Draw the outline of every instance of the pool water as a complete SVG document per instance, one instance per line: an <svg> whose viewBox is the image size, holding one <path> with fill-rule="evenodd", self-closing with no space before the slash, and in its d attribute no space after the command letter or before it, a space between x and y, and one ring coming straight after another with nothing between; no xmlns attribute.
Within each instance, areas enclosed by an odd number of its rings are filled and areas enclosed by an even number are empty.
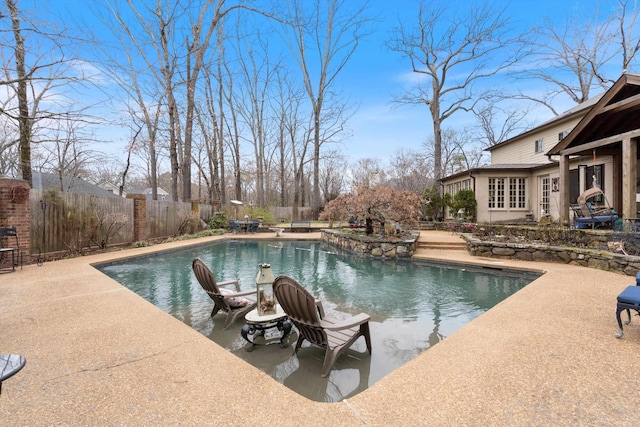
<svg viewBox="0 0 640 427"><path fill-rule="evenodd" d="M538 277L535 273L476 268L463 268L458 265L434 265L406 260L384 260L368 258L344 252L317 242L301 241L273 241L225 240L101 265L97 268L112 278L303 396L316 401L333 402L353 396L420 354ZM191 270L191 262L196 257L201 258L215 273L218 281L239 279L242 290L254 288L259 264L269 263L275 275L289 275L297 280L321 300L328 316L344 318L364 311L371 316L372 355L367 354L364 339L360 338L351 349L341 355L327 378L320 378L324 350L304 344L296 356L292 345L284 349L277 345L260 346L250 353L245 350L251 346L239 335L243 322L239 319L227 331L223 330L224 314L209 318L213 303L200 286ZM295 344L297 332L288 337L289 344Z"/></svg>

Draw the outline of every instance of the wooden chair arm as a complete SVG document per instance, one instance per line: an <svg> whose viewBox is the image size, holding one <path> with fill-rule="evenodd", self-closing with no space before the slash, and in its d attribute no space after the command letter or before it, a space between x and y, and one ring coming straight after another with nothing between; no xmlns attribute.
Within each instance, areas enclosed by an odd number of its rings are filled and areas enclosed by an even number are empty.
<svg viewBox="0 0 640 427"><path fill-rule="evenodd" d="M257 289L251 289L253 290L241 291L228 294L223 294L221 295L225 298L230 298L243 296L254 295L257 293ZM206 290L207 293L211 295L216 295L215 293L210 291Z"/></svg>
<svg viewBox="0 0 640 427"><path fill-rule="evenodd" d="M331 323L324 320L320 320L320 326L325 329L330 330L341 330L351 328L366 323L370 320L370 315L363 313L359 314L351 317L351 318Z"/></svg>
<svg viewBox="0 0 640 427"><path fill-rule="evenodd" d="M232 280L217 282L218 287L225 286L234 285L236 292L240 292L240 287L239 282L236 278L236 280Z"/></svg>

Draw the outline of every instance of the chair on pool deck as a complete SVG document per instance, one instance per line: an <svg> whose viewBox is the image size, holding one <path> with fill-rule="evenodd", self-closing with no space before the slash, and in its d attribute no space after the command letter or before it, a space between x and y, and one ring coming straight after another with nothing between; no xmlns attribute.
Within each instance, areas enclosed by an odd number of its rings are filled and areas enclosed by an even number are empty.
<svg viewBox="0 0 640 427"><path fill-rule="evenodd" d="M635 310L640 316L640 273L637 273L636 278L636 286L629 286L617 297L616 318L619 328L619 330L615 337L620 338L623 336L623 328L621 318L620 316L622 311L626 311L627 317L625 324L630 324L631 319L630 310Z"/></svg>
<svg viewBox="0 0 640 427"><path fill-rule="evenodd" d="M273 285L274 293L278 302L298 329L299 335L295 350L297 352L305 340L326 350L321 376L326 378L339 355L353 344L360 336L364 336L369 354L371 354L371 342L369 324L370 315L362 313L345 320L337 320L325 316L321 302L315 299L313 295L303 287L294 279L287 276L278 276Z"/></svg>
<svg viewBox="0 0 640 427"><path fill-rule="evenodd" d="M242 317L257 306L256 297L256 289L241 292L238 280L232 280L221 282L217 282L214 274L208 266L197 257L192 263L192 267L197 280L213 301L214 306L210 316L212 317L220 311L226 312L227 316L224 327L225 331L238 317ZM220 286L234 285L235 292L227 289L221 289Z"/></svg>

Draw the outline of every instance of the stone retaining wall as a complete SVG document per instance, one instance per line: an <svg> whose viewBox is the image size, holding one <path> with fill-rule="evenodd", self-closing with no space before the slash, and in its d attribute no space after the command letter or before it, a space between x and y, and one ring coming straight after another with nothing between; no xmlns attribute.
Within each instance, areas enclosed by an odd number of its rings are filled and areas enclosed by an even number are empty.
<svg viewBox="0 0 640 427"><path fill-rule="evenodd" d="M346 233L334 230L325 229L321 231L321 240L336 247L366 256L382 258L410 258L416 251L419 232L412 233L411 236L404 239L390 238L381 238L378 236L369 236Z"/></svg>
<svg viewBox="0 0 640 427"><path fill-rule="evenodd" d="M468 250L473 256L513 259L528 261L557 262L582 266L621 273L634 277L640 269L640 257L598 249L593 249L581 247L558 246L541 243L519 243L481 240L468 232L461 235L468 242Z"/></svg>

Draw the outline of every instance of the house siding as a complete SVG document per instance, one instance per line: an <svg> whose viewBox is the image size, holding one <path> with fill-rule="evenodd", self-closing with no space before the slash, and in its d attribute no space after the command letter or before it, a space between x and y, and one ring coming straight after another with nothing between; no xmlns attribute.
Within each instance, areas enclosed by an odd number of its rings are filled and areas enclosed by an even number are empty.
<svg viewBox="0 0 640 427"><path fill-rule="evenodd" d="M541 131L528 134L520 138L516 138L510 143L495 149L491 153L491 164L510 164L533 163L542 164L547 163L551 163L545 154L559 142L559 134L574 128L582 117L582 116L570 120L564 121L541 130ZM535 141L539 139L543 139L543 151L535 153Z"/></svg>

